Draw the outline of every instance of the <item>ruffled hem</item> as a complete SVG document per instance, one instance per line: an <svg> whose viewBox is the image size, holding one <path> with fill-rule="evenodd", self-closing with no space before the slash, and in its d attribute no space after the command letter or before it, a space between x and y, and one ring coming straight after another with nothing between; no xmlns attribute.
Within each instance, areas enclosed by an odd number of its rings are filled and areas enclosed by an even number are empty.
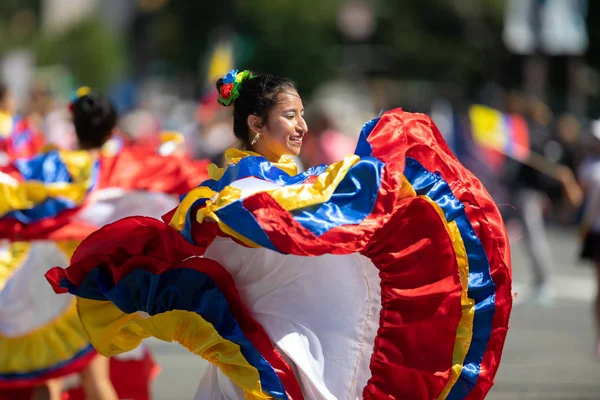
<svg viewBox="0 0 600 400"><path fill-rule="evenodd" d="M0 388L9 388L34 386L53 378L65 376L79 371L86 367L96 353L88 340L77 314L75 298L72 305L56 319L30 333L16 337L5 337L0 335Z"/></svg>
<svg viewBox="0 0 600 400"><path fill-rule="evenodd" d="M230 274L216 262L198 257L198 249L186 242L179 233L157 220L143 217L130 217L109 225L95 233L78 248L71 261L77 268L65 270L57 267L49 271L46 276L57 292L72 291L77 296L80 318L95 348L104 356L111 356L137 348L143 338L153 336L169 342L176 341L194 353L217 365L253 399L286 398L284 393L301 393L291 370L276 351L263 329L250 315L242 304ZM81 280L87 283L77 287L72 283ZM91 253L102 254L94 258ZM292 399L302 399L300 394ZM136 282L147 282L140 286ZM150 286L148 279L155 282Z"/></svg>

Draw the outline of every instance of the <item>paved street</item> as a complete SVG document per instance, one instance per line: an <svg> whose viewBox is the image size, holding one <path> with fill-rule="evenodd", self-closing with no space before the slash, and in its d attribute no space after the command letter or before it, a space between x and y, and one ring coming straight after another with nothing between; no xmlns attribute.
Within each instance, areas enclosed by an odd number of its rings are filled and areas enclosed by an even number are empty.
<svg viewBox="0 0 600 400"><path fill-rule="evenodd" d="M496 380L496 384L488 396L488 400L600 400L600 364L593 359L594 336L591 318L591 300L594 292L593 269L578 265L576 254L578 247L576 233L552 229L550 235L556 265L553 274L553 285L557 292L556 302L550 307L526 305L515 307L512 315L511 326L503 358L503 363ZM150 345L164 370L155 383L155 400L192 400L196 385L203 369L203 361L189 354L180 346L150 340ZM518 235L513 241L513 262L515 289L521 297L526 296L526 285L530 276Z"/></svg>
<svg viewBox="0 0 600 400"><path fill-rule="evenodd" d="M593 400L600 399L600 364L593 359L594 335L591 304L594 293L594 277L592 268L579 265L577 258L578 245L576 233L552 229L550 233L553 255L556 262L553 277L553 285L557 293L557 301L552 307L516 306L511 317L511 325L503 357L503 362L497 377L495 386L488 397L489 400L526 400L532 399L547 400ZM513 267L514 281L518 283L528 282L529 274L522 247L517 240L513 240ZM517 284L515 289L519 294L521 285Z"/></svg>

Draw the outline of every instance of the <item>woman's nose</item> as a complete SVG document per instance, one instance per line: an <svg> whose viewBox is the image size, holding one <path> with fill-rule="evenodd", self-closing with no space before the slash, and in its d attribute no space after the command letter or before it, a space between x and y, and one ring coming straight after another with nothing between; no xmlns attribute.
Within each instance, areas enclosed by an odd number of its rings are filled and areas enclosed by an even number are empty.
<svg viewBox="0 0 600 400"><path fill-rule="evenodd" d="M308 130L307 124L303 117L301 117L299 121L298 128L300 129L301 133L305 134Z"/></svg>

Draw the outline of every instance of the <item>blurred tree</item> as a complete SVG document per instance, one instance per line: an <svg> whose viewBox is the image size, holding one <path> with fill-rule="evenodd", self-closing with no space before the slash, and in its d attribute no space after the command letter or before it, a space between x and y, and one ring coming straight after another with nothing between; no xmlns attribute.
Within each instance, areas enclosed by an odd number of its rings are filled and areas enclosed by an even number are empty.
<svg viewBox="0 0 600 400"><path fill-rule="evenodd" d="M207 0L205 1L167 1L160 9L141 9L131 29L132 47L135 62L134 69L136 76L142 76L148 74L175 74L181 71L198 71L201 58L209 47L208 42L211 33L217 26L229 24L232 20L233 0Z"/></svg>
<svg viewBox="0 0 600 400"><path fill-rule="evenodd" d="M126 62L126 54L122 44L122 40L106 29L101 20L93 18L84 21L71 27L59 35L47 36L40 31L41 0L1 0L0 5L0 56L8 51L18 48L33 48L38 66L60 65L65 66L74 76L78 84L85 84L101 89L105 89L122 76Z"/></svg>
<svg viewBox="0 0 600 400"><path fill-rule="evenodd" d="M170 1L159 10L139 13L132 31L136 63L135 71L138 76L150 73L163 75L166 67L172 74L178 71L199 71L199 75L205 73L206 53L212 50L215 31L222 27L234 27L235 64L239 68L251 68L257 71L286 75L296 79L302 89L310 89L335 73L337 66L335 55L336 36L335 19L340 0L306 0L301 2L245 0L199 1ZM199 76L198 82L200 90L204 76ZM165 60L169 66L165 67Z"/></svg>
<svg viewBox="0 0 600 400"><path fill-rule="evenodd" d="M438 80L445 80L463 84L489 73L487 62L492 54L503 49L500 40L503 16L503 0L422 0L415 2L392 2L378 0L377 7L380 22L377 34L373 40L388 47L393 73L399 77Z"/></svg>
<svg viewBox="0 0 600 400"><path fill-rule="evenodd" d="M291 77L296 80L302 92L309 91L329 78L333 77L339 68L337 52L338 36L336 29L336 18L341 0L307 0L291 2L285 1L238 0L235 7L236 27L254 48L248 60L248 67L260 72L267 72Z"/></svg>
<svg viewBox="0 0 600 400"><path fill-rule="evenodd" d="M91 18L75 25L58 35L49 37L45 36L40 38L35 47L38 65L42 66L51 65L64 65L71 71L78 85L88 85L101 90L105 90L122 76L126 65L126 54L120 39L104 27L101 20Z"/></svg>
<svg viewBox="0 0 600 400"><path fill-rule="evenodd" d="M0 54L13 49L29 45L35 37L39 26L39 19L41 3L40 0L2 0L0 3Z"/></svg>
<svg viewBox="0 0 600 400"><path fill-rule="evenodd" d="M0 16L4 17L9 17L18 11L22 9L26 8L34 10L38 15L41 8L41 0L3 0L0 3Z"/></svg>
<svg viewBox="0 0 600 400"><path fill-rule="evenodd" d="M133 32L137 76L155 72L174 74L178 71L193 71L199 75L204 73L205 54L212 49L213 34L218 27L228 26L236 30L235 66L288 76L295 79L303 92L307 93L321 83L343 72L347 62L362 64L362 72L374 72L394 78L411 78L449 81L465 84L484 79L495 66L502 49L500 34L502 27L504 0L423 0L412 2L392 2L384 0L362 0L376 11L377 29L374 35L358 42L344 38L336 24L340 7L349 0L305 0L300 2L252 0L209 0L201 2L167 1L159 9L139 13ZM369 63L363 58L372 56L384 59L385 63ZM369 71L369 65L377 65L377 71ZM202 83L203 75L197 80Z"/></svg>

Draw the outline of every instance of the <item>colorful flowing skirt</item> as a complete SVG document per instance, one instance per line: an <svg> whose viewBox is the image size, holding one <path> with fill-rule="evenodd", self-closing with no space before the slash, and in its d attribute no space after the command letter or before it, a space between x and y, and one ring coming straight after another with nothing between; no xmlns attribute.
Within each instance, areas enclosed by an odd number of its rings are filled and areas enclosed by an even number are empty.
<svg viewBox="0 0 600 400"><path fill-rule="evenodd" d="M0 250L0 267L3 276L0 276L0 389L37 386L51 379L77 372L84 368L96 353L89 341L80 322L77 314L75 298L71 296L58 297L52 290L48 291L44 275L52 265L67 265L76 244L72 242L37 241L32 243L16 242L4 245Z"/></svg>
<svg viewBox="0 0 600 400"><path fill-rule="evenodd" d="M146 336L178 342L212 364L199 386L197 399L383 399L483 399L489 390L499 366L512 304L510 258L506 232L497 208L480 182L455 159L428 116L392 110L364 125L355 153L339 162L293 175L253 153L228 166L222 175L188 192L177 209L164 217L165 223L142 217L125 218L90 235L75 252L69 269L53 268L46 276L56 291L77 295L80 318L96 350L110 356L135 348Z"/></svg>

